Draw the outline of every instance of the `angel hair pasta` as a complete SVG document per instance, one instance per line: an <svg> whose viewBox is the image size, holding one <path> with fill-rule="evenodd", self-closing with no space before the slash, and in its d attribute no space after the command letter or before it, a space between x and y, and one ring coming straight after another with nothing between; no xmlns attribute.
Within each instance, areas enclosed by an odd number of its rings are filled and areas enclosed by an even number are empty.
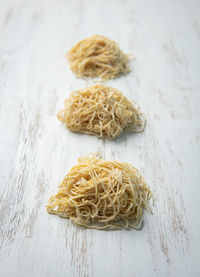
<svg viewBox="0 0 200 277"><path fill-rule="evenodd" d="M130 71L130 69L128 65L129 59L128 55L124 54L119 48L117 43L103 36L98 35L94 35L79 42L67 53L67 57L70 64L71 69L77 77L89 77L93 78L98 77L102 79L106 79L115 78Z"/></svg>
<svg viewBox="0 0 200 277"><path fill-rule="evenodd" d="M65 177L62 183L60 184L58 193L50 198L47 206L47 210L49 213L58 215L72 220L75 224L89 228L100 229L114 229L129 228L140 229L142 225L143 211L144 209L148 209L151 211L148 205L148 201L152 196L152 194L145 182L139 171L130 164L116 161L107 161L101 158L99 154L95 153L79 159L78 164L73 167Z"/></svg>
<svg viewBox="0 0 200 277"><path fill-rule="evenodd" d="M145 118L139 108L139 105L135 102L131 102L117 89L101 84L97 84L90 87L76 91L74 91L70 94L69 98L65 100L65 108L59 112L57 116L59 120L63 122L70 131L88 134L95 135L101 138L105 138L112 139L116 137L125 129L135 132L141 132L144 130L145 122Z"/></svg>

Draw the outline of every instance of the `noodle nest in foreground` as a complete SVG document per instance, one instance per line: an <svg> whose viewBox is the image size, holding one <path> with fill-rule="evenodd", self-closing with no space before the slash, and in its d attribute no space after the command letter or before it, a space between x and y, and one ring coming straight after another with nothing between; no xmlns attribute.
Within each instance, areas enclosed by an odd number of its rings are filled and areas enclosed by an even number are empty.
<svg viewBox="0 0 200 277"><path fill-rule="evenodd" d="M102 159L98 153L82 158L79 157L78 164L71 169L62 182L59 187L59 192L51 197L47 206L47 212L71 219L75 224L89 228L100 229L116 229L127 228L140 229L142 225L143 211L145 209L150 209L148 205L148 201L152 196L152 194L138 170L128 163L123 163L116 161L107 161Z"/></svg>
<svg viewBox="0 0 200 277"><path fill-rule="evenodd" d="M98 77L105 80L118 77L123 74L127 73L131 70L128 65L129 59L128 55L124 54L119 48L117 43L103 36L98 35L94 35L79 42L67 53L67 57L70 64L70 68L74 73L78 77L87 77L94 78Z"/></svg>
<svg viewBox="0 0 200 277"><path fill-rule="evenodd" d="M59 120L63 122L70 131L88 134L95 135L101 138L105 138L112 139L116 137L125 129L134 132L143 132L146 120L138 105L136 102L130 102L121 92L114 88L100 84L96 84L91 87L72 92L67 100L65 100L65 108L59 112L57 116Z"/></svg>

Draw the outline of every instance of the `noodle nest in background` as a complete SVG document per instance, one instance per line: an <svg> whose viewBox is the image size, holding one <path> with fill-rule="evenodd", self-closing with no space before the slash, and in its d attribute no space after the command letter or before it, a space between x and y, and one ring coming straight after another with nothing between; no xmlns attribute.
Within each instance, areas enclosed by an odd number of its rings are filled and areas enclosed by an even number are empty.
<svg viewBox="0 0 200 277"><path fill-rule="evenodd" d="M68 129L74 132L78 132L88 134L95 135L101 138L105 138L112 139L116 137L125 129L134 132L143 132L146 120L138 105L136 102L131 102L118 90L114 88L100 84L96 84L91 87L72 92L67 100L65 100L65 108L57 114L58 119L64 123Z"/></svg>
<svg viewBox="0 0 200 277"><path fill-rule="evenodd" d="M103 36L98 35L94 35L79 42L67 53L67 57L70 65L70 68L74 73L77 77L85 77L94 78L98 77L105 80L118 77L123 74L129 73L130 69L128 65L129 60L129 56L122 52L115 41L113 41Z"/></svg>
<svg viewBox="0 0 200 277"><path fill-rule="evenodd" d="M107 161L101 158L99 154L95 153L79 159L78 164L71 169L62 182L59 187L59 192L51 197L47 206L47 212L71 219L75 224L89 228L100 229L116 229L127 228L140 229L142 225L143 211L145 209L150 209L148 205L148 201L152 196L152 194L138 170L129 164L116 161Z"/></svg>

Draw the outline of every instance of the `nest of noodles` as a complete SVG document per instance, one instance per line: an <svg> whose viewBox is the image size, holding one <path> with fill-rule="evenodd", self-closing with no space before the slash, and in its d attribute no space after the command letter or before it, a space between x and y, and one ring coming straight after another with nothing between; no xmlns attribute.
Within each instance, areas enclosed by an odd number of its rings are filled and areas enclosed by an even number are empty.
<svg viewBox="0 0 200 277"><path fill-rule="evenodd" d="M70 69L72 70L77 77L87 77L94 78L98 77L105 80L118 77L123 74L129 73L130 69L128 65L129 60L129 56L122 52L115 41L113 41L103 36L98 35L94 35L79 42L67 53L67 57L70 65Z"/></svg>
<svg viewBox="0 0 200 277"><path fill-rule="evenodd" d="M135 102L131 102L117 89L101 84L97 84L90 87L72 92L67 100L65 100L65 108L57 114L58 119L64 123L68 129L74 132L78 132L97 136L101 138L105 138L112 139L116 137L125 129L134 132L143 132L146 120L143 114L140 110L139 105Z"/></svg>
<svg viewBox="0 0 200 277"><path fill-rule="evenodd" d="M143 210L148 208L149 210L148 201L152 196L152 194L138 170L128 163L123 163L116 161L105 161L96 153L80 159L78 160L78 164L71 169L62 182L59 187L59 192L51 197L47 206L47 210L49 213L58 215L70 219L77 225L95 229L114 229L129 228L140 229L142 225Z"/></svg>

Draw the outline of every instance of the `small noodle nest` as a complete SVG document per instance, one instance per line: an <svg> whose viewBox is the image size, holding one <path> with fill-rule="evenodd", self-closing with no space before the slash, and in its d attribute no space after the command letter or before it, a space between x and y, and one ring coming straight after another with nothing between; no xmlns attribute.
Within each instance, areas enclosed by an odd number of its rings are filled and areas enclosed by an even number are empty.
<svg viewBox="0 0 200 277"><path fill-rule="evenodd" d="M65 100L65 108L57 114L58 119L64 123L68 129L74 132L78 132L88 134L95 135L101 138L105 138L112 139L116 137L125 129L134 132L143 132L146 120L142 112L140 111L139 106L136 102L130 102L121 92L114 88L100 84L96 84L91 87L72 92L67 100Z"/></svg>
<svg viewBox="0 0 200 277"><path fill-rule="evenodd" d="M81 78L85 77L94 78L98 77L105 80L118 77L123 74L129 73L130 69L128 65L129 60L129 56L123 53L118 46L116 42L109 39L103 36L98 35L94 35L79 42L67 53L67 57L70 64L70 68L76 76Z"/></svg>
<svg viewBox="0 0 200 277"><path fill-rule="evenodd" d="M106 161L99 156L98 152L79 159L78 164L71 169L62 182L59 187L59 192L51 197L47 206L47 210L49 213L58 215L71 220L77 225L95 229L112 229L131 228L139 230L142 226L143 210L148 209L151 211L148 205L148 200L152 198L152 194L138 170L128 163L123 163L116 161Z"/></svg>

